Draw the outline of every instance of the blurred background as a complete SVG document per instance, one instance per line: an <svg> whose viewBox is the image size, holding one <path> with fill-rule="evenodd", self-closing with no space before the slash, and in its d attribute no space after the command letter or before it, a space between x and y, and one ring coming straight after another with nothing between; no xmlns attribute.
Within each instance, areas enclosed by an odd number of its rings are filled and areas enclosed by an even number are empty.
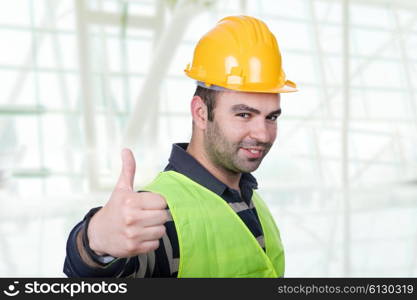
<svg viewBox="0 0 417 300"><path fill-rule="evenodd" d="M195 44L223 16L238 14L248 14L262 19L276 36L282 52L284 68L288 78L299 84L299 93L282 95L283 116L279 121L279 134L276 144L255 174L259 181L260 193L269 204L280 229L286 252L286 277L417 277L417 2L412 0L136 0L14 0L0 3L0 277L40 276L61 277L67 236L72 228L91 207L102 205L107 201L120 171L120 149L131 146L137 161L136 188L148 182L166 165L172 143L188 141L192 132L189 105L196 84L182 73L186 65L190 62Z"/></svg>

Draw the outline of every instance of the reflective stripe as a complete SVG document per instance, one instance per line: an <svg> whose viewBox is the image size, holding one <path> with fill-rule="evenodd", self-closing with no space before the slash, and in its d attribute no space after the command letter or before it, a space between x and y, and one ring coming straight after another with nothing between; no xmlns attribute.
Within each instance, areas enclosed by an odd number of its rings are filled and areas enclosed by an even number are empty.
<svg viewBox="0 0 417 300"><path fill-rule="evenodd" d="M148 258L147 259L147 254L141 254L137 256L137 258L139 262L139 266L146 266ZM139 268L135 275L136 278L144 278L146 272L146 268L143 268L139 267Z"/></svg>
<svg viewBox="0 0 417 300"><path fill-rule="evenodd" d="M148 266L150 273L151 277L152 277L155 267L155 251L152 251L148 253Z"/></svg>
<svg viewBox="0 0 417 300"><path fill-rule="evenodd" d="M257 237L256 239L262 248L265 248L265 242L263 234L262 236Z"/></svg>
<svg viewBox="0 0 417 300"><path fill-rule="evenodd" d="M173 267L173 251L171 243L167 235L165 234L162 238L164 245L167 258L168 259L170 272L171 274L178 271L178 269Z"/></svg>
<svg viewBox="0 0 417 300"><path fill-rule="evenodd" d="M247 210L249 209L248 205L243 201L239 202L230 202L229 204L236 213L238 213L242 211Z"/></svg>

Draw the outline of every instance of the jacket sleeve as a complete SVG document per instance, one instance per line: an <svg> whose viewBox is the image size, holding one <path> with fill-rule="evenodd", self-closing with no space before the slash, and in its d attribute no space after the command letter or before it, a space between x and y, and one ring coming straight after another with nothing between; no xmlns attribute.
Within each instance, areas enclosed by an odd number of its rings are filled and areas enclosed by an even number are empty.
<svg viewBox="0 0 417 300"><path fill-rule="evenodd" d="M90 251L82 251L83 255L79 252L79 247L83 247L85 244L79 241L82 240L82 234L86 234L85 227L89 220L101 207L97 207L90 210L81 222L76 225L69 234L66 247L66 254L63 271L68 277L136 277L140 278L147 277L176 277L178 272L178 263L179 251L177 234L175 228L174 222L171 220L165 223L167 229L167 233L164 237L160 239L160 247L154 251L129 258L119 258L107 264L99 264L94 262L94 266L91 264L92 258L88 253ZM86 255L90 263L87 262Z"/></svg>
<svg viewBox="0 0 417 300"><path fill-rule="evenodd" d="M80 243L77 244L77 237L79 240L79 234L86 234L82 232L87 221L96 212L101 208L99 207L93 209L85 216L83 220L74 227L70 233L67 241L66 250L66 254L63 271L68 277L121 277L128 276L128 273L133 273L138 267L138 260L133 259L129 260L125 259L117 259L107 264L92 266L83 260L78 248Z"/></svg>

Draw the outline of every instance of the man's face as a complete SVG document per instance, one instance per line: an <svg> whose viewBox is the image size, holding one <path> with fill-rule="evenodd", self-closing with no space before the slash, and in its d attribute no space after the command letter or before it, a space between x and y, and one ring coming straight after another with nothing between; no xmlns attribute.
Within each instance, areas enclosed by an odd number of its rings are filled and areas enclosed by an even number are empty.
<svg viewBox="0 0 417 300"><path fill-rule="evenodd" d="M275 140L277 132L277 119L281 111L280 106L280 94L233 92L221 92L217 97L214 112L214 118L212 122L208 121L204 139L204 146L210 160L216 167L221 168L234 173L248 173L257 169L273 144Z"/></svg>

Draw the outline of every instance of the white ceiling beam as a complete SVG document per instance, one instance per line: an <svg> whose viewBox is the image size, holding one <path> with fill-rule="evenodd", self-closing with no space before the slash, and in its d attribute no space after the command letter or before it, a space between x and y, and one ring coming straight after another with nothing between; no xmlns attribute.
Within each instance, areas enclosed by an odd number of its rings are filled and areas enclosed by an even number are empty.
<svg viewBox="0 0 417 300"><path fill-rule="evenodd" d="M86 11L85 16L89 24L103 25L122 26L123 22L122 14L118 13L114 13L94 11ZM148 29L154 29L158 24L158 20L153 16L134 16L130 15L127 19L126 25L129 27L143 28Z"/></svg>
<svg viewBox="0 0 417 300"><path fill-rule="evenodd" d="M364 5L381 6L385 7L385 6L394 4L398 8L402 8L406 9L410 8L413 9L417 8L417 1L413 0L350 0L348 1L352 4L359 5ZM314 0L316 1L327 2L338 3L342 3L342 0Z"/></svg>

